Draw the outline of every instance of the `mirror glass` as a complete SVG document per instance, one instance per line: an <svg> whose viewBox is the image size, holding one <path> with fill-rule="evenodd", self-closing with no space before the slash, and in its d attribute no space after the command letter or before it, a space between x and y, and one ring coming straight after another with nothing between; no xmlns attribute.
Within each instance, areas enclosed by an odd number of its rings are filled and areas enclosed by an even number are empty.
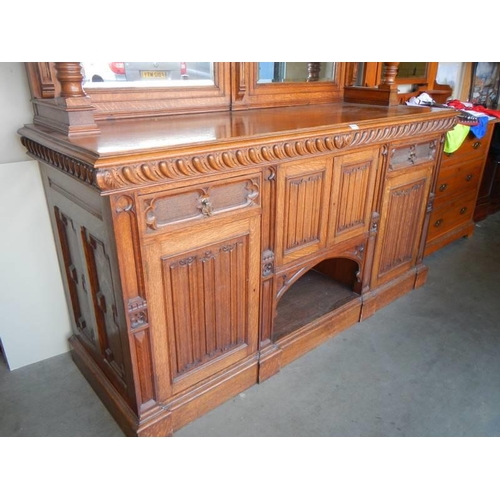
<svg viewBox="0 0 500 500"><path fill-rule="evenodd" d="M81 62L84 78L84 88L145 87L166 87L207 86L214 85L214 63L209 62L92 62Z"/></svg>
<svg viewBox="0 0 500 500"><path fill-rule="evenodd" d="M335 62L258 62L258 84L271 83L305 82L322 81L330 81L334 80L335 72Z"/></svg>
<svg viewBox="0 0 500 500"><path fill-rule="evenodd" d="M427 69L427 62L400 62L398 68L397 79L425 78Z"/></svg>

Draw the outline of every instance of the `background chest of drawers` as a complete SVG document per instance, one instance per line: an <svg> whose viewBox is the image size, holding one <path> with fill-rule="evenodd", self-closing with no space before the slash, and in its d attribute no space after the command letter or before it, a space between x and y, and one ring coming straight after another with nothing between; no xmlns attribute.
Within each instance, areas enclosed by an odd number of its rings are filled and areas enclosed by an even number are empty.
<svg viewBox="0 0 500 500"><path fill-rule="evenodd" d="M480 186L494 128L494 122L490 121L486 134L479 140L471 131L458 150L449 154L443 153L435 190L434 207L431 216L425 251L425 256L462 237L470 236L474 231L474 212Z"/></svg>
<svg viewBox="0 0 500 500"><path fill-rule="evenodd" d="M474 221L478 222L484 219L488 216L500 210L500 120L496 120L487 158L479 191L474 214Z"/></svg>

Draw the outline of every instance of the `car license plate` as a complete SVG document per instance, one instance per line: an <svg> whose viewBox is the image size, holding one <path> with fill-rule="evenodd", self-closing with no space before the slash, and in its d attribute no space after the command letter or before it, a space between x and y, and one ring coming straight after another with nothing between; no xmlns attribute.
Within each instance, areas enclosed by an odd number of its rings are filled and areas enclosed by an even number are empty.
<svg viewBox="0 0 500 500"><path fill-rule="evenodd" d="M141 77L144 78L166 78L166 72L164 71L141 71Z"/></svg>

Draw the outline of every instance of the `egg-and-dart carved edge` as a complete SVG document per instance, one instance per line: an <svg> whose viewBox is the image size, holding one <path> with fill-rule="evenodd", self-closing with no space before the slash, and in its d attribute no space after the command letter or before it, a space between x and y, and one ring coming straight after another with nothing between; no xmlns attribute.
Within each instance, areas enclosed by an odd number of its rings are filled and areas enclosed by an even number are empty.
<svg viewBox="0 0 500 500"><path fill-rule="evenodd" d="M240 147L202 154L177 156L177 157L105 168L96 168L92 165L52 150L24 136L21 141L32 157L53 166L82 181L96 187L102 192L112 192L134 187L152 185L158 183L197 177L208 174L290 160L305 157L331 153L349 147L349 148L408 137L418 134L448 131L456 124L456 116L443 119L439 119L332 134L280 141L247 147Z"/></svg>

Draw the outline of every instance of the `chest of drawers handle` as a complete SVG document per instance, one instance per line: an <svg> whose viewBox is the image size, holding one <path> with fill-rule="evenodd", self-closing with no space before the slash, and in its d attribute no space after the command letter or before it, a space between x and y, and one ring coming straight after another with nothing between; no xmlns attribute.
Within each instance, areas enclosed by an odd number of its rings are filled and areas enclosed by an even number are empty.
<svg viewBox="0 0 500 500"><path fill-rule="evenodd" d="M468 174L465 179L467 182L471 180L473 178L473 174Z"/></svg>
<svg viewBox="0 0 500 500"><path fill-rule="evenodd" d="M439 227L442 224L443 220L444 219L438 219L434 224L435 227Z"/></svg>
<svg viewBox="0 0 500 500"><path fill-rule="evenodd" d="M439 190L441 192L445 191L448 186L448 184L446 183L444 183L440 185Z"/></svg>
<svg viewBox="0 0 500 500"><path fill-rule="evenodd" d="M462 207L460 210L460 214L464 214L467 210L467 207Z"/></svg>
<svg viewBox="0 0 500 500"><path fill-rule="evenodd" d="M474 149L478 149L481 145L481 142L478 141L474 143L473 146Z"/></svg>

